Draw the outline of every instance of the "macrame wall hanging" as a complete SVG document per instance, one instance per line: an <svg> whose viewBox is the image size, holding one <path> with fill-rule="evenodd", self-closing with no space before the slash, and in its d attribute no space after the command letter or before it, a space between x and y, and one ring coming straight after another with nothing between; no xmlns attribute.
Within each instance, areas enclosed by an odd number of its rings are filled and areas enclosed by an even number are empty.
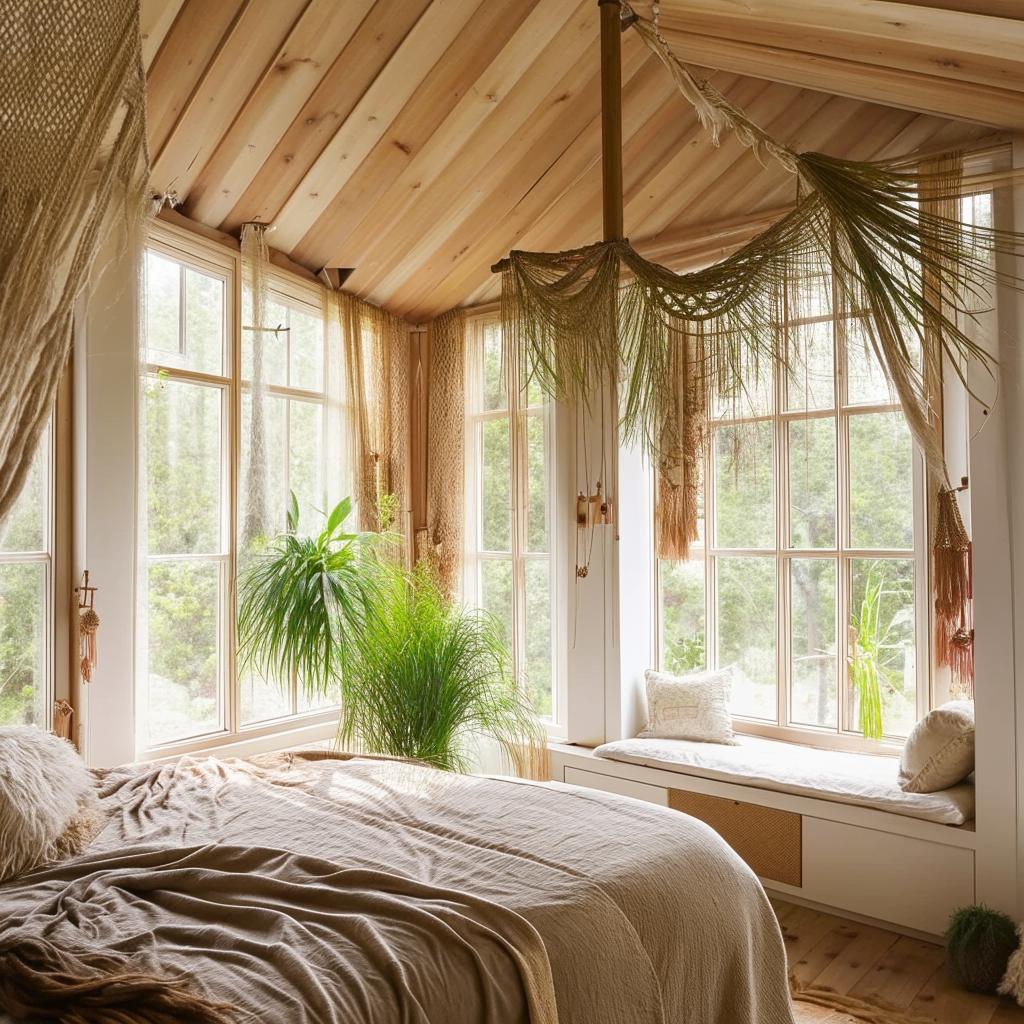
<svg viewBox="0 0 1024 1024"><path fill-rule="evenodd" d="M812 152L799 153L771 138L706 81L698 81L668 47L654 20L644 19L618 0L599 0L601 21L604 241L559 253L514 251L493 268L502 274L501 317L521 387L534 380L552 397L588 404L609 380L620 385L623 440L641 445L659 471L657 534L660 557L684 558L697 530L697 485L706 446L705 422L708 397L740 403L750 380L769 379L776 364L793 369L797 358L782 331L787 285L810 275L832 275L836 308L863 315L869 345L901 405L913 437L924 454L932 489L944 514L943 550L957 554L936 559L936 589L951 645L939 658L954 668L959 686L969 690L969 557L962 556L967 541L947 476L936 390L946 365L967 385L966 367L972 363L995 369L961 324L995 283L1019 284L998 273L992 254L1024 252L1024 236L959 222L960 161L953 157L918 166L904 162L859 163ZM620 33L631 25L658 56L715 141L729 130L761 161L774 160L794 175L798 198L794 210L724 261L693 273L677 274L638 255L623 230L620 70Z"/></svg>
<svg viewBox="0 0 1024 1024"><path fill-rule="evenodd" d="M70 4L63 0L4 3L0 26L0 94L3 98L3 127L0 133L0 266L5 272L0 295L0 520L9 512L23 486L51 410L70 347L74 302L85 286L104 235L113 227L141 248L141 231L147 211L148 159L145 124L145 88L137 0L99 0Z"/></svg>

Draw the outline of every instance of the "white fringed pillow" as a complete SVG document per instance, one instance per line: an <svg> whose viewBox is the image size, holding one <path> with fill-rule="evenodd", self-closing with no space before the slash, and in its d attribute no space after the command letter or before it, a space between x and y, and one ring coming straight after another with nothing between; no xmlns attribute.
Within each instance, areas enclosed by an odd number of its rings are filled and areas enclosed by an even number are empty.
<svg viewBox="0 0 1024 1024"><path fill-rule="evenodd" d="M975 723L973 702L960 700L949 702L935 709L915 725L906 742L900 757L899 784L904 791L914 793L928 793L947 789L963 781L975 768Z"/></svg>
<svg viewBox="0 0 1024 1024"><path fill-rule="evenodd" d="M34 726L0 727L0 883L4 883L40 865L78 852L95 834L100 824L94 780L84 762L70 743Z"/></svg>
<svg viewBox="0 0 1024 1024"><path fill-rule="evenodd" d="M646 670L645 678L648 712L648 727L640 736L655 738L684 739L735 745L730 707L732 683L732 667L722 669L677 676L652 670Z"/></svg>

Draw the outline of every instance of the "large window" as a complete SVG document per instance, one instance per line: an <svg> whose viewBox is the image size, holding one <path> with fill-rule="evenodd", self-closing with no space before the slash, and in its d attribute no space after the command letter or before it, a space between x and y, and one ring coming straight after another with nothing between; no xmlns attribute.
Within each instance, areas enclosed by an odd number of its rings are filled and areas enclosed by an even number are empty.
<svg viewBox="0 0 1024 1024"><path fill-rule="evenodd" d="M554 725L559 719L554 601L555 585L552 554L554 530L552 472L553 454L553 407L536 386L521 394L509 386L503 373L500 323L493 317L471 320L467 342L467 472L465 600L495 614L505 626L518 676L529 693L539 716Z"/></svg>
<svg viewBox="0 0 1024 1024"><path fill-rule="evenodd" d="M146 498L141 530L144 579L140 594L141 667L138 691L138 743L141 749L215 742L248 729L281 727L282 721L319 712L331 701L311 705L302 700L295 680L237 679L234 645L235 577L253 551L242 539L245 490L254 457L264 469L274 528L283 528L291 491L300 501L300 530L317 531L327 502L328 477L340 485L341 467L327 464L324 329L316 291L281 281L274 286L267 325L253 325L239 287L237 260L209 249L185 251L156 237L146 256L145 338L148 375L144 400L144 485ZM252 449L251 328L255 326L284 328L278 333L264 333L265 394L262 402L265 444L257 454Z"/></svg>
<svg viewBox="0 0 1024 1024"><path fill-rule="evenodd" d="M748 381L746 395L713 408L700 540L687 562L659 565L660 662L667 670L686 671L709 666L735 665L733 709L741 728L773 734L788 733L831 745L857 746L880 725L884 739L903 738L929 705L923 469L902 414L869 350L862 316L833 313L831 279L817 276L802 281L789 297L787 330L794 371L779 366L765 379Z"/></svg>
<svg viewBox="0 0 1024 1024"><path fill-rule="evenodd" d="M8 516L0 524L0 725L37 724L48 728L50 723L49 709L52 701L54 609L53 518L53 498L54 455L51 432L48 428L34 458L25 487Z"/></svg>

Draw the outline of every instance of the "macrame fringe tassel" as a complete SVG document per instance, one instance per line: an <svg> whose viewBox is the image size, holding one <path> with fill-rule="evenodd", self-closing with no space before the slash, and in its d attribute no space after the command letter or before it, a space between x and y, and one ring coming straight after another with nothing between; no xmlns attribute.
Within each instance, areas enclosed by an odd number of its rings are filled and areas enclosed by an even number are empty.
<svg viewBox="0 0 1024 1024"><path fill-rule="evenodd" d="M97 634L100 623L99 615L91 607L81 610L78 627L79 635L80 668L82 680L87 683L92 681L94 670L98 663Z"/></svg>
<svg viewBox="0 0 1024 1024"><path fill-rule="evenodd" d="M826 988L802 984L796 977L790 975L790 988L791 996L794 1001L807 1003L839 1011L867 1024L934 1024L934 1018L911 1014L881 1002L870 1001L838 993Z"/></svg>
<svg viewBox="0 0 1024 1024"><path fill-rule="evenodd" d="M955 491L942 486L938 493L936 505L936 525L933 549L933 582L935 601L936 660L939 665L949 667L953 678L953 690L967 697L973 697L974 671L973 655L974 639L972 603L972 548L960 514Z"/></svg>
<svg viewBox="0 0 1024 1024"><path fill-rule="evenodd" d="M674 485L659 474L655 512L657 552L659 558L665 560L684 560L688 557L690 546L698 537L696 502L690 488L685 484Z"/></svg>
<svg viewBox="0 0 1024 1024"><path fill-rule="evenodd" d="M68 701L61 699L54 702L52 722L52 733L61 738L71 740L71 733L73 713L72 705Z"/></svg>
<svg viewBox="0 0 1024 1024"><path fill-rule="evenodd" d="M164 978L136 970L128 958L115 954L64 950L44 938L29 938L15 933L0 940L0 1004L16 1019L58 1020L86 1024L170 1024L177 1021L188 1021L192 1024L231 1024L239 1019L230 1004L211 1002L189 991L186 979Z"/></svg>

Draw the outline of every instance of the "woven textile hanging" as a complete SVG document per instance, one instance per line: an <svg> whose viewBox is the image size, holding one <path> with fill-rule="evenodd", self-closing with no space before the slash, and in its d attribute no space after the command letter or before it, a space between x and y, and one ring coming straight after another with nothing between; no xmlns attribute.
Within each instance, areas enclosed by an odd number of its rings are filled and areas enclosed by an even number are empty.
<svg viewBox="0 0 1024 1024"><path fill-rule="evenodd" d="M147 211L148 158L145 127L145 76L142 68L138 0L0 0L0 94L4 110L0 144L0 264L5 276L0 295L0 519L10 510L22 487L50 412L70 347L74 301L85 286L105 233L114 227L135 243Z"/></svg>
<svg viewBox="0 0 1024 1024"><path fill-rule="evenodd" d="M430 380L427 439L427 549L418 553L433 565L444 592L450 597L457 591L462 561L464 524L465 376L465 314L456 308L432 321L429 330L430 362Z"/></svg>
<svg viewBox="0 0 1024 1024"><path fill-rule="evenodd" d="M409 327L404 321L349 294L325 287L323 298L325 320L331 343L342 353L344 370L345 431L350 441L350 460L359 529L366 531L393 530L406 538L410 513L410 498L408 478L410 385L409 380Z"/></svg>

